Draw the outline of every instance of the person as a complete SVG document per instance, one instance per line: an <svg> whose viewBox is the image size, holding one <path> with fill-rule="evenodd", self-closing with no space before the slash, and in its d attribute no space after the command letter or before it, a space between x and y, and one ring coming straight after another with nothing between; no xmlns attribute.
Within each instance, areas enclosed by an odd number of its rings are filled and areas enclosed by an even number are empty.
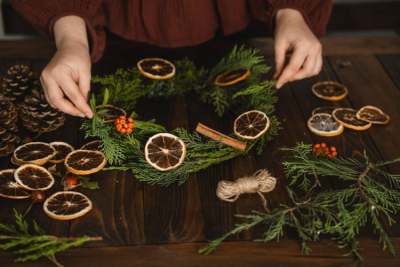
<svg viewBox="0 0 400 267"><path fill-rule="evenodd" d="M251 21L259 21L264 23L274 32L275 66L276 71L274 76L278 89L288 82L305 78L318 74L322 66L322 48L318 39L324 32L331 12L332 0L127 0L123 1L95 0L12 0L13 7L41 32L54 39L57 50L54 56L42 72L40 79L47 99L51 106L71 115L91 118L93 114L87 102L88 93L90 89L91 65L100 59L106 44L106 30L129 40L165 47L195 46L213 38L218 31L228 35L245 29ZM287 63L286 58L290 53L290 57Z"/></svg>

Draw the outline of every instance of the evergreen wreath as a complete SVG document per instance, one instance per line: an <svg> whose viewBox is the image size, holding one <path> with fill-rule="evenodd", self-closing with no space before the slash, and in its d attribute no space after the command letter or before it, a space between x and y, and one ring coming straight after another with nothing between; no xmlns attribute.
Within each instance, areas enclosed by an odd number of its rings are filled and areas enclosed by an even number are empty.
<svg viewBox="0 0 400 267"><path fill-rule="evenodd" d="M196 67L192 61L185 59L174 62L176 69L176 75L170 80L152 80L143 76L137 68L129 69L118 69L114 74L93 78L93 82L102 86L96 95L92 95L90 102L94 115L91 120L87 120L81 125L88 138L96 138L102 141L102 149L110 165L107 169L131 171L138 180L151 184L166 186L175 183L181 184L185 182L191 173L195 173L208 167L245 154L254 149L260 154L263 150L265 144L276 135L279 128L279 122L273 114L277 98L273 81L266 80L265 76L270 69L265 62L259 50L243 47L234 47L232 51L210 70L203 68ZM154 120L150 121L140 121L135 111L137 101L141 98L168 97L196 92L202 101L212 105L219 116L223 116L228 108L242 112L255 109L264 112L270 118L271 126L267 133L255 140L249 142L245 151L241 151L212 140L206 139L195 132L191 132L182 128L177 128L170 132L182 139L187 148L186 158L182 165L175 169L167 172L160 172L149 165L145 159L143 151L144 144L149 137L154 134L167 131L162 125L156 124ZM111 104L125 109L135 120L135 131L128 135L121 135L114 130L113 124L105 123L101 116L101 111L95 111L98 104ZM251 70L251 75L246 80L231 86L227 89L218 86L213 83L215 76L225 71L239 68Z"/></svg>

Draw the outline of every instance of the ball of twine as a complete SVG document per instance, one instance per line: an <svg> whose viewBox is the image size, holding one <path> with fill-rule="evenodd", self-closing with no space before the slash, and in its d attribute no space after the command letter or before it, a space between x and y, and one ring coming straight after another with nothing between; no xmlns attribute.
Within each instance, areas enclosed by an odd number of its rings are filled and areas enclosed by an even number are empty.
<svg viewBox="0 0 400 267"><path fill-rule="evenodd" d="M224 201L230 202L234 202L238 199L241 194L248 193L257 193L261 198L263 205L264 209L268 210L267 206L267 202L263 194L270 192L275 188L276 184L276 178L272 176L266 169L257 170L253 175L240 178L234 181L221 180L218 184L216 192L217 197Z"/></svg>

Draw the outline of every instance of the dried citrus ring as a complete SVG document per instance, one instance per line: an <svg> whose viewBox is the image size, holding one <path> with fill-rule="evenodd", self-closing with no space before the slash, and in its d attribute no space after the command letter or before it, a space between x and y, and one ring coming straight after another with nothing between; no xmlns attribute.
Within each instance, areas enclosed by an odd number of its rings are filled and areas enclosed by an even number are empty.
<svg viewBox="0 0 400 267"><path fill-rule="evenodd" d="M102 152L98 151L90 150L80 150L82 149L73 151L66 156L65 161L65 165L67 170L72 173L78 175L87 175L92 174L98 172L103 169L106 164L106 160L105 156Z"/></svg>
<svg viewBox="0 0 400 267"><path fill-rule="evenodd" d="M338 101L344 99L347 95L348 93L348 89L343 85L337 82L333 81L325 81L316 83L312 86L312 90L315 95L320 98L325 100L332 101Z"/></svg>
<svg viewBox="0 0 400 267"><path fill-rule="evenodd" d="M312 115L319 114L327 114L332 115L333 110L337 108L336 107L330 106L325 106L323 107L318 107L312 110Z"/></svg>
<svg viewBox="0 0 400 267"><path fill-rule="evenodd" d="M159 133L149 138L145 146L145 157L147 162L152 166L158 170L162 171L166 171L171 170L176 168L182 164L186 155L186 147L183 141L176 136L168 133Z"/></svg>
<svg viewBox="0 0 400 267"><path fill-rule="evenodd" d="M23 199L30 198L31 194L27 191L19 184L15 181L14 174L15 169L6 169L1 171L0 172L0 196L3 197L11 199Z"/></svg>
<svg viewBox="0 0 400 267"><path fill-rule="evenodd" d="M74 150L74 149L70 144L63 142L57 141L55 142L51 142L50 145L52 147L56 150L56 154L49 160L49 162L54 163L59 163L63 162L65 158L68 154Z"/></svg>
<svg viewBox="0 0 400 267"><path fill-rule="evenodd" d="M92 203L88 197L81 193L72 191L62 191L54 194L47 198L43 205L43 209L46 214L50 217L57 220L72 220L82 216L89 212L93 207Z"/></svg>
<svg viewBox="0 0 400 267"><path fill-rule="evenodd" d="M164 80L172 78L175 74L176 69L175 68L174 64L167 60L160 58L147 58L140 60L137 64L137 66L141 74L146 77L151 79L158 80Z"/></svg>
<svg viewBox="0 0 400 267"><path fill-rule="evenodd" d="M102 149L101 150L102 145L102 141L98 140L94 140L94 141L89 142L83 145L80 149L83 150L88 150L101 151Z"/></svg>
<svg viewBox="0 0 400 267"><path fill-rule="evenodd" d="M370 122L373 124L385 124L389 123L390 119L390 117L380 109L374 106L369 105L363 107L357 112L356 116L358 119Z"/></svg>
<svg viewBox="0 0 400 267"><path fill-rule="evenodd" d="M253 140L258 138L264 134L268 130L270 126L270 121L267 115L263 112L257 110L253 110L244 113L237 117L234 122L234 133L238 136L244 139Z"/></svg>
<svg viewBox="0 0 400 267"><path fill-rule="evenodd" d="M48 144L43 142L30 142L20 146L14 151L13 156L13 162L19 165L30 163L38 165L43 165L47 162L56 154L56 150Z"/></svg>
<svg viewBox="0 0 400 267"><path fill-rule="evenodd" d="M338 108L334 110L332 114L335 120L342 124L344 127L355 130L359 131L363 131L368 129L373 125L369 122L362 120L358 119L356 115L357 111L353 109L349 108Z"/></svg>
<svg viewBox="0 0 400 267"><path fill-rule="evenodd" d="M14 177L16 182L22 187L28 190L38 190L42 191L50 189L53 185L55 181L51 173L44 167L33 164L24 164L16 169L14 173Z"/></svg>
<svg viewBox="0 0 400 267"><path fill-rule="evenodd" d="M318 113L316 114L311 116L308 121L307 125L310 131L319 136L331 137L336 136L337 136L343 133L344 129L343 125L337 122L332 116L333 115L322 113Z"/></svg>
<svg viewBox="0 0 400 267"><path fill-rule="evenodd" d="M220 74L215 78L214 83L214 84L219 86L224 87L236 84L248 78L249 77L251 73L249 69L245 69L241 68L242 69L229 70Z"/></svg>
<svg viewBox="0 0 400 267"><path fill-rule="evenodd" d="M126 111L121 108L111 105L98 105L100 106L96 106L96 111L99 116L107 123L111 123L115 121L115 119L119 117L120 116L126 116Z"/></svg>

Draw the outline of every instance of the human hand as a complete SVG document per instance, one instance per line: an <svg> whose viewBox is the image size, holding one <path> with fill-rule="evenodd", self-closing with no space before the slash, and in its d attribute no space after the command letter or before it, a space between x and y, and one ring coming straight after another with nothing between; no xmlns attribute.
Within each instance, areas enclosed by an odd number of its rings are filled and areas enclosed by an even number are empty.
<svg viewBox="0 0 400 267"><path fill-rule="evenodd" d="M285 83L317 75L321 71L322 65L322 47L319 41L309 28L302 15L299 11L292 9L282 9L277 12L276 17L275 42L275 55L276 71L274 75L274 79L277 79L276 88L281 88ZM289 63L285 66L286 55L291 52Z"/></svg>
<svg viewBox="0 0 400 267"><path fill-rule="evenodd" d="M57 51L51 60L42 72L40 80L44 89L44 92L47 100L52 107L74 116L86 117L91 118L93 114L87 102L88 94L90 90L91 66L89 51L86 34L85 35L86 41L67 37L69 29L57 33L56 29L60 29L57 21L55 27L55 34L57 47Z"/></svg>

